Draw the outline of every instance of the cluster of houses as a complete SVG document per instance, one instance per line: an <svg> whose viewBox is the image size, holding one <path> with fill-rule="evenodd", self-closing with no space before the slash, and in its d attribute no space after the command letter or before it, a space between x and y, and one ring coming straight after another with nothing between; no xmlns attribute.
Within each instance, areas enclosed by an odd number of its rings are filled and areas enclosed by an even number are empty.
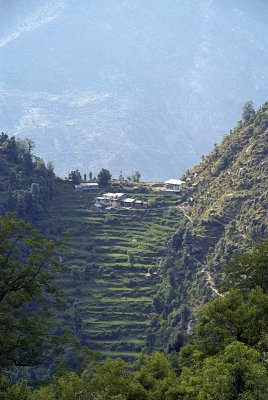
<svg viewBox="0 0 268 400"><path fill-rule="evenodd" d="M95 208L100 210L105 208L106 209L119 207L128 208L140 208L146 206L147 204L146 202L132 198L127 197L127 195L123 193L106 193L102 195L103 196L96 197L94 206Z"/></svg>
<svg viewBox="0 0 268 400"><path fill-rule="evenodd" d="M130 197L123 193L111 193L109 192L95 198L94 208L100 211L111 208L116 208L120 207L129 209L132 208L143 208L147 206L147 202ZM164 185L161 189L162 192L167 193L176 193L183 192L189 190L188 186L188 182L183 181L178 179L171 179L164 182ZM75 185L75 191L81 191L98 192L100 189L98 183L94 182L85 182Z"/></svg>

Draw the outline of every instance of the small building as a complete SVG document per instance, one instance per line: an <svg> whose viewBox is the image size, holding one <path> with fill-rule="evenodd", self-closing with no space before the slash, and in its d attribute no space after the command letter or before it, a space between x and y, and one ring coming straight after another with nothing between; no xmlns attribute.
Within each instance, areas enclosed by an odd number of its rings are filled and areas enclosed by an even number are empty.
<svg viewBox="0 0 268 400"><path fill-rule="evenodd" d="M75 190L80 191L98 191L99 189L99 184L95 182L84 182L77 185L75 185Z"/></svg>
<svg viewBox="0 0 268 400"><path fill-rule="evenodd" d="M135 200L135 206L138 207L143 207L145 205L144 201L139 200Z"/></svg>
<svg viewBox="0 0 268 400"><path fill-rule="evenodd" d="M164 182L165 186L163 190L167 192L179 192L184 186L186 182L178 179L171 179Z"/></svg>
<svg viewBox="0 0 268 400"><path fill-rule="evenodd" d="M108 205L115 207L119 205L120 201L121 201L127 196L123 193L106 193L102 195L104 196L103 197L108 200L107 201Z"/></svg>
<svg viewBox="0 0 268 400"><path fill-rule="evenodd" d="M147 206L147 202L133 198L127 198L127 195L123 193L113 193L107 192L109 193L105 193L101 196L96 197L94 206L100 211L105 208L107 211L109 207L110 208L122 207L127 208L141 208L145 206Z"/></svg>
<svg viewBox="0 0 268 400"><path fill-rule="evenodd" d="M103 196L98 196L100 197L96 197L95 201L95 205L100 206L106 206L110 205L110 200Z"/></svg>
<svg viewBox="0 0 268 400"><path fill-rule="evenodd" d="M107 193L103 194L103 196L104 197L112 201L118 201L124 198L125 196L125 194L123 193Z"/></svg>
<svg viewBox="0 0 268 400"><path fill-rule="evenodd" d="M120 193L106 193L101 196L95 198L95 206L108 207L114 207L118 206L120 201L124 199L125 195L126 194Z"/></svg>
<svg viewBox="0 0 268 400"><path fill-rule="evenodd" d="M120 206L130 208L135 206L135 201L137 201L133 198L124 198L126 199L121 199L119 203Z"/></svg>

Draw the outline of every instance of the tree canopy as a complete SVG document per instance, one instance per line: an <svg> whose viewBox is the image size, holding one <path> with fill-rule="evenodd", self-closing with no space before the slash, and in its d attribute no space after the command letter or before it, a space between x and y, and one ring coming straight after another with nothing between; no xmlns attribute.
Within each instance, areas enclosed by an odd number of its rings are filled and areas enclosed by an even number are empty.
<svg viewBox="0 0 268 400"><path fill-rule="evenodd" d="M242 114L243 121L247 122L248 121L255 116L255 111L253 107L253 102L251 101L247 101L244 105L242 109L243 113Z"/></svg>
<svg viewBox="0 0 268 400"><path fill-rule="evenodd" d="M183 395L182 399L197 399L201 400L210 399L233 400L266 400L268 395L268 375L266 359L268 350L267 332L268 320L268 299L267 290L268 268L267 258L268 240L266 239L253 246L250 252L233 256L232 260L224 269L228 283L225 287L228 291L224 296L213 300L206 305L201 312L195 327L195 334L193 344L184 346L180 353L182 372L180 378L180 382Z"/></svg>
<svg viewBox="0 0 268 400"><path fill-rule="evenodd" d="M262 281L267 279L266 257L267 247L267 239L254 246L250 252L235 256L233 260L225 269L231 285L224 295L209 302L201 311L194 329L193 341L181 348L180 352L167 355L157 352L147 355L141 353L136 362L128 363L120 359L108 359L98 362L94 361L89 364L82 374L66 371L55 377L52 382L35 389L31 388L22 380L12 385L4 379L0 380L0 398L2 390L5 394L4 400L76 400L213 400L267 400L268 392L268 371L267 364L268 342L268 296ZM57 290L52 286L49 263L56 269L53 259L54 245L42 238L26 224L10 215L1 220L0 243L1 266L4 272L0 289L0 316L5 315L6 320L1 320L0 344L5 350L0 359L3 365L25 365L14 362L21 356L28 364L42 356L44 339L47 331L39 331L40 320L44 314L36 315L34 304L38 304L38 311L42 310L47 294L57 297ZM14 344L19 333L19 351ZM20 330L24 336L20 343ZM236 275L235 264L239 267ZM36 322L31 317L35 316Z"/></svg>
<svg viewBox="0 0 268 400"><path fill-rule="evenodd" d="M50 335L53 327L52 314L53 307L62 305L62 293L55 283L55 279L58 273L62 271L56 255L57 245L54 241L45 239L40 233L22 220L17 218L14 213L9 213L5 216L0 218L0 264L1 270L0 293L0 367L33 365L38 364L53 356L59 349L59 335Z"/></svg>
<svg viewBox="0 0 268 400"><path fill-rule="evenodd" d="M53 197L53 188L54 172L52 163L50 162L46 165L42 158L34 156L31 152L34 147L34 142L30 139L15 139L15 137L0 133L0 164L1 176L5 183L5 189L7 196L3 196L0 200L1 213L8 211L16 211L20 217L26 218L35 221L42 218L45 214ZM0 184L0 192L2 185Z"/></svg>
<svg viewBox="0 0 268 400"><path fill-rule="evenodd" d="M231 287L245 290L249 290L257 286L261 287L264 293L268 294L268 237L255 244L249 251L242 254L233 255L232 260L223 268L226 275L226 280L223 286L225 290L229 290Z"/></svg>
<svg viewBox="0 0 268 400"><path fill-rule="evenodd" d="M102 170L98 173L97 178L99 185L102 187L106 186L109 182L111 180L112 176L109 170L102 168Z"/></svg>
<svg viewBox="0 0 268 400"><path fill-rule="evenodd" d="M140 182L141 174L139 171L135 171L132 175L131 179L133 180L131 181L138 183Z"/></svg>
<svg viewBox="0 0 268 400"><path fill-rule="evenodd" d="M81 173L80 173L78 169L71 171L68 175L68 179L70 179L73 183L77 185L81 183L82 181Z"/></svg>

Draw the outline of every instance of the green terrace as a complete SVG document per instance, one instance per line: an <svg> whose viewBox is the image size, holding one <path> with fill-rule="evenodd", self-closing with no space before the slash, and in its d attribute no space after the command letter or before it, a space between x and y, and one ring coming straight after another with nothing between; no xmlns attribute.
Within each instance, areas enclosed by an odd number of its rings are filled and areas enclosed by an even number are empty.
<svg viewBox="0 0 268 400"><path fill-rule="evenodd" d="M128 195L148 202L148 208L134 209L115 208L100 213L92 207L96 194L91 193L75 192L70 182L57 180L54 185L54 198L47 227L48 233L53 236L66 229L71 231L67 250L63 257L63 263L70 266L61 281L67 294L68 308L64 316L67 323L81 339L82 343L87 345L92 349L98 350L104 355L120 356L126 358L134 358L144 345L147 328L153 313L152 301L161 279L160 261L166 253L166 244L179 225L183 215L177 206L180 201L179 195L152 192L144 193L128 193Z"/></svg>

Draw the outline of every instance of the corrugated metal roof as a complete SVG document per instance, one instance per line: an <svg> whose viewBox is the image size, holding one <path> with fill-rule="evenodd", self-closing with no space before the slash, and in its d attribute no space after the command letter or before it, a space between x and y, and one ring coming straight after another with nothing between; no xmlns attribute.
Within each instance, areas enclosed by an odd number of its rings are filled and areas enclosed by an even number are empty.
<svg viewBox="0 0 268 400"><path fill-rule="evenodd" d="M166 184L181 185L187 182L177 179L179 180L175 179L171 179L164 182Z"/></svg>
<svg viewBox="0 0 268 400"><path fill-rule="evenodd" d="M115 199L123 196L125 194L123 193L109 193L111 192L103 194L104 197L107 197L111 199Z"/></svg>
<svg viewBox="0 0 268 400"><path fill-rule="evenodd" d="M89 183L83 182L85 183L79 183L81 184L75 186L79 187L95 187L99 186L98 183Z"/></svg>

